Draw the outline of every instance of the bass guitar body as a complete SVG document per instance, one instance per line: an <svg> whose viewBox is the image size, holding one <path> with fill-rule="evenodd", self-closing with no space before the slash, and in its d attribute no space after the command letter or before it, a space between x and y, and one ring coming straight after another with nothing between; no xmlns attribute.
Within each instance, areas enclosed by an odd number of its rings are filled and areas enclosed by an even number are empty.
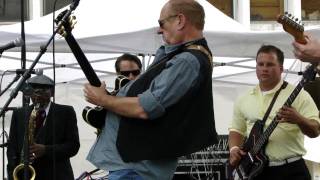
<svg viewBox="0 0 320 180"><path fill-rule="evenodd" d="M265 153L263 148L259 151L254 153L254 149L251 148L256 146L255 145L260 136L263 134L263 124L261 120L258 120L254 125L250 133L249 137L246 141L243 146L243 150L248 153L241 158L241 159L238 165L233 172L234 179L249 180L251 180L259 174L263 169L268 162L268 158Z"/></svg>

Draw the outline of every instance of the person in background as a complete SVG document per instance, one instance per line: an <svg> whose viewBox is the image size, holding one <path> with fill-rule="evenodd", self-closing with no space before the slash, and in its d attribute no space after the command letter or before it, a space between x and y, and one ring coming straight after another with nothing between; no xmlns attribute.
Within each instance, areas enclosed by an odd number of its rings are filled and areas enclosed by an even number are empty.
<svg viewBox="0 0 320 180"><path fill-rule="evenodd" d="M162 36L166 44L160 47L156 53L154 61L145 72L134 81L131 81L118 92L117 96L110 96L105 91L105 82L99 88L86 83L84 87L84 95L86 100L91 103L103 107L108 111L104 127L100 135L88 154L87 159L100 169L109 171L108 180L132 179L137 180L171 180L175 171L179 157L201 150L217 142L214 119L212 91L212 60L211 53L203 36L204 20L204 9L196 0L170 0L163 7L160 14L158 34Z"/></svg>
<svg viewBox="0 0 320 180"><path fill-rule="evenodd" d="M117 75L122 75L126 77L130 80L132 80L136 79L141 72L142 66L142 64L140 60L137 56L130 54L126 53L118 57L115 63L115 68Z"/></svg>
<svg viewBox="0 0 320 180"><path fill-rule="evenodd" d="M264 125L264 130L268 127L277 114L279 123L272 133L267 142L265 152L269 159L269 163L264 168L261 174L254 178L256 180L269 180L273 179L280 180L310 180L311 178L308 170L302 157L306 152L304 145L304 134L313 139L320 134L320 121L318 115L318 110L313 100L309 94L302 89L290 107L283 105L295 87L289 84L285 88L281 90ZM282 51L276 47L271 45L264 45L257 51L256 62L256 74L259 81L258 85L237 99L234 105L234 110L233 119L229 131L230 165L237 166L241 158L246 153L240 147L244 144L244 137L248 137L254 124L258 120L262 120L276 91L283 87L282 84L285 82L280 78L283 71L283 66L284 56Z"/></svg>
<svg viewBox="0 0 320 180"><path fill-rule="evenodd" d="M31 106L19 108L13 112L11 121L7 153L8 164L7 165L9 180L13 180L13 171L23 161L23 154L25 126L25 121L28 121L31 117L31 113L34 109L36 113L34 120L37 125L32 129L27 129L34 132L34 141L29 147L30 161L36 172L36 180L74 180L73 172L70 161L70 158L77 154L80 146L77 123L76 114L72 106L57 104L51 101L51 98L54 94L54 82L48 77L44 75L38 75L27 80L31 88L30 96L33 103Z"/></svg>

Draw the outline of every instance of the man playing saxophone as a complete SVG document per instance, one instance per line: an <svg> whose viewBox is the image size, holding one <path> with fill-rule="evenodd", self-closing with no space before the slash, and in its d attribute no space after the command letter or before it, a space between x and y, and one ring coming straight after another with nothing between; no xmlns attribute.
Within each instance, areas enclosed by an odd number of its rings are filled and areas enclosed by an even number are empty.
<svg viewBox="0 0 320 180"><path fill-rule="evenodd" d="M28 84L31 86L29 91L33 104L33 105L17 109L13 112L11 121L7 153L8 164L7 167L9 180L13 180L13 173L19 164L23 163L24 146L23 146L25 138L24 135L25 131L24 125L26 120L34 121L34 126L29 126L28 131L35 136L32 137L34 141L29 144L29 161L32 162L32 166L35 170L35 180L73 180L74 178L70 160L71 157L77 154L80 146L77 123L76 115L73 107L54 103L50 100L54 93L54 83L51 79L44 75L39 75L29 79ZM37 114L32 116L32 112Z"/></svg>

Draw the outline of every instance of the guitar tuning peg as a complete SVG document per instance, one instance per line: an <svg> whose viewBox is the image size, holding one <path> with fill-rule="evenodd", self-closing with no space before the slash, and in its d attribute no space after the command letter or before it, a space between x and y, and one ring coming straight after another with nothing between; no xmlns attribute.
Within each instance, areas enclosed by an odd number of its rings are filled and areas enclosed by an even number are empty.
<svg viewBox="0 0 320 180"><path fill-rule="evenodd" d="M288 15L288 13L289 12L285 11L285 15Z"/></svg>
<svg viewBox="0 0 320 180"><path fill-rule="evenodd" d="M294 20L298 22L299 19L297 18Z"/></svg>
<svg viewBox="0 0 320 180"><path fill-rule="evenodd" d="M293 15L289 14L288 13L288 17L291 17Z"/></svg>

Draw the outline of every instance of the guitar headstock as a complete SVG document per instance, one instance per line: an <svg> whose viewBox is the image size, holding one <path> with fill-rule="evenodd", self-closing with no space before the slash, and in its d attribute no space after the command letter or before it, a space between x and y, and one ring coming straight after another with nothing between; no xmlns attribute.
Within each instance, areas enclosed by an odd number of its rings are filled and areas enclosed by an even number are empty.
<svg viewBox="0 0 320 180"><path fill-rule="evenodd" d="M67 33L71 32L77 22L76 19L77 18L73 15L71 15L67 18L69 19L65 22L63 22L62 21L62 25L57 32L59 34L64 37L68 34ZM61 22L60 22L65 14L66 14L67 10L66 10L62 12L57 16L56 20L55 18L55 23L59 26L58 22L59 23L61 23Z"/></svg>
<svg viewBox="0 0 320 180"><path fill-rule="evenodd" d="M277 16L277 23L278 21L281 25L282 24L284 30L290 34L294 37L296 41L302 44L306 44L306 40L303 33L304 33L304 28L302 24L301 23L301 22L302 21L298 22L298 18L294 18L291 14L288 14L287 12L283 15L281 14Z"/></svg>

